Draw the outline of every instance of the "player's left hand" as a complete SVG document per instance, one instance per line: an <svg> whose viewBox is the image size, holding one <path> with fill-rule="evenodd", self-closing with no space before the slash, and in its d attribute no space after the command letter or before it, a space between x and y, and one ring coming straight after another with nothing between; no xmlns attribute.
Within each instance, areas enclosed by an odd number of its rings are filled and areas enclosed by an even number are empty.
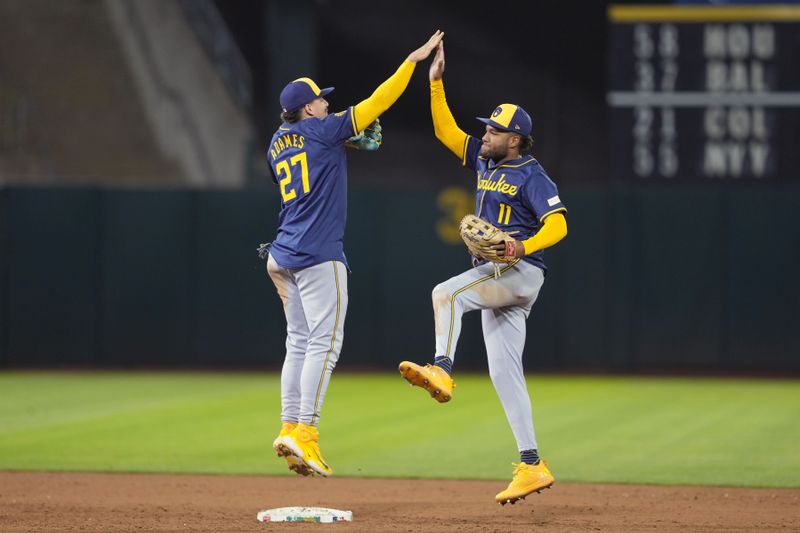
<svg viewBox="0 0 800 533"><path fill-rule="evenodd" d="M382 129L379 118L372 123L362 132L348 139L345 143L346 147L359 150L370 151L376 151L382 145Z"/></svg>
<svg viewBox="0 0 800 533"><path fill-rule="evenodd" d="M510 240L503 243L492 246L500 256L510 258L510 257L519 258L523 257L525 254L523 242L516 240Z"/></svg>

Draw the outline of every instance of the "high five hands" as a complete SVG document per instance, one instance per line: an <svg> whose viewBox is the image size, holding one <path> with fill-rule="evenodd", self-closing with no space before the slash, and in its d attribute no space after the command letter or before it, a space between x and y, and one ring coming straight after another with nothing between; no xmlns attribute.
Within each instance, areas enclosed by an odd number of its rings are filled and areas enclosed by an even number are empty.
<svg viewBox="0 0 800 533"><path fill-rule="evenodd" d="M434 58L431 63L429 71L429 79L433 81L442 79L445 66L444 43L441 39L437 46L437 50Z"/></svg>
<svg viewBox="0 0 800 533"><path fill-rule="evenodd" d="M417 63L426 59L442 40L444 36L444 32L437 30L426 43L409 55L407 59L413 63Z"/></svg>

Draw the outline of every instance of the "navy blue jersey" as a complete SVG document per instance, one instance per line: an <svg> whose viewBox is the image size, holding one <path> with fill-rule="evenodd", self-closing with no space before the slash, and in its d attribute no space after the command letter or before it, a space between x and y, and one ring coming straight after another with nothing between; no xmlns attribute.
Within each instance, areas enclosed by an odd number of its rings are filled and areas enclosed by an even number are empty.
<svg viewBox="0 0 800 533"><path fill-rule="evenodd" d="M290 124L283 123L274 134L267 150L270 167L281 194L281 207L277 234L269 253L280 266L291 269L305 268L330 260L340 261L347 265L343 247L347 205L347 172L344 142L356 133L352 107L339 113L329 115L323 119L310 118Z"/></svg>
<svg viewBox="0 0 800 533"><path fill-rule="evenodd" d="M566 208L559 197L557 188L536 159L528 155L496 165L491 161L478 155L482 143L480 139L468 135L464 164L477 172L477 191L475 215L510 233L514 232L513 237L519 241L523 241L535 235L542 226L546 217L557 212L566 212ZM523 257L524 260L542 269L546 269L543 258L545 252L541 250Z"/></svg>

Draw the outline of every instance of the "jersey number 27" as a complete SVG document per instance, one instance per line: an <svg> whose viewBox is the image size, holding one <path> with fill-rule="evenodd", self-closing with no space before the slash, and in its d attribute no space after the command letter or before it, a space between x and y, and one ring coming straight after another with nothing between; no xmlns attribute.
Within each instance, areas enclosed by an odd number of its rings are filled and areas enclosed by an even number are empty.
<svg viewBox="0 0 800 533"><path fill-rule="evenodd" d="M299 162L301 173L301 177L303 193L307 193L310 191L309 180L309 176L306 152L300 152L287 160L283 160L277 163L275 168L279 178L279 185L281 194L284 204L296 198L297 194L295 188L288 188L292 180L292 170Z"/></svg>

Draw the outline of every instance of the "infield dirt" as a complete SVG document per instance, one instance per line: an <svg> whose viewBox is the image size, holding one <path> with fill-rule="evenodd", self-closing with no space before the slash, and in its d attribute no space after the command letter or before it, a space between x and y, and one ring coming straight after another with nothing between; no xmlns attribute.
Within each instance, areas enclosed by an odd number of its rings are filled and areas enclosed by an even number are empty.
<svg viewBox="0 0 800 533"><path fill-rule="evenodd" d="M0 531L267 531L430 532L615 531L796 531L800 529L800 489L755 489L560 483L513 506L500 507L492 498L505 484L498 481L477 481L337 478L323 479L254 476L0 472ZM280 524L259 523L255 518L259 510L288 506L322 506L354 511L353 523L319 524L300 523Z"/></svg>

